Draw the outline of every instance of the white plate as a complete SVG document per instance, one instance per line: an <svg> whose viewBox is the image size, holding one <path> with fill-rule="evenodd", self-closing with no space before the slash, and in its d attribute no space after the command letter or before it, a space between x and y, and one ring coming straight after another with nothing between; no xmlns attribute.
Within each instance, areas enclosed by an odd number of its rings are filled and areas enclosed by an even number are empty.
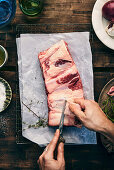
<svg viewBox="0 0 114 170"><path fill-rule="evenodd" d="M114 50L114 38L110 37L106 32L105 29L109 22L110 21L108 21L103 17L102 16L102 8L105 3L109 1L110 0L97 0L94 6L92 14L92 24L95 32L99 39L108 47Z"/></svg>

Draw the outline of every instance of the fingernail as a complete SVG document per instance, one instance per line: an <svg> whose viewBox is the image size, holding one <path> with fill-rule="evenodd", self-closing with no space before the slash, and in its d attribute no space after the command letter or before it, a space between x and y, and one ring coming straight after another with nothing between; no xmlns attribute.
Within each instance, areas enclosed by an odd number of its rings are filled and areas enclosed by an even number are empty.
<svg viewBox="0 0 114 170"><path fill-rule="evenodd" d="M69 106L71 109L73 107L73 103L70 103Z"/></svg>
<svg viewBox="0 0 114 170"><path fill-rule="evenodd" d="M59 129L58 130L57 128L56 133L59 133Z"/></svg>
<svg viewBox="0 0 114 170"><path fill-rule="evenodd" d="M64 147L64 143L62 141L60 144L60 148L62 151Z"/></svg>
<svg viewBox="0 0 114 170"><path fill-rule="evenodd" d="M64 143L63 142L60 143L61 145L62 148L64 145Z"/></svg>

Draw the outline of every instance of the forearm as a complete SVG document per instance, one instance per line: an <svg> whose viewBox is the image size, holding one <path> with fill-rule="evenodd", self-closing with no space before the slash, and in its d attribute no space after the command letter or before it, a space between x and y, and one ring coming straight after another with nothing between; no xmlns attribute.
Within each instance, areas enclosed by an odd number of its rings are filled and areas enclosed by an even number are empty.
<svg viewBox="0 0 114 170"><path fill-rule="evenodd" d="M106 123L105 124L105 125L99 132L109 139L113 144L114 142L114 123L113 123L109 120L108 119Z"/></svg>
<svg viewBox="0 0 114 170"><path fill-rule="evenodd" d="M74 103L70 103L69 109L70 107L70 109L82 123L85 127L89 129L100 133L107 137L113 144L114 142L114 124L110 121L102 110L99 106L95 101L91 101L82 99L74 99ZM77 109L76 104L79 104L82 109L82 110Z"/></svg>

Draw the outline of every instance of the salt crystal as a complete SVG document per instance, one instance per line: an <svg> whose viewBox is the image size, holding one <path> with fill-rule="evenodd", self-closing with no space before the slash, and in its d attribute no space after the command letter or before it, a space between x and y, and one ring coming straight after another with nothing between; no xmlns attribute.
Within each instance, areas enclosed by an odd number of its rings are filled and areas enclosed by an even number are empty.
<svg viewBox="0 0 114 170"><path fill-rule="evenodd" d="M6 99L6 90L4 84L0 82L0 111L2 111L4 106L4 103Z"/></svg>

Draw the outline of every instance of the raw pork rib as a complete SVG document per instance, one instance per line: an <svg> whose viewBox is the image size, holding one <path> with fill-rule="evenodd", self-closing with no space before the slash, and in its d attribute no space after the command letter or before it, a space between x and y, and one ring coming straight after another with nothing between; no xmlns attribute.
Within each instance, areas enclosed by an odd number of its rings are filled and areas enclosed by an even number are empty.
<svg viewBox="0 0 114 170"><path fill-rule="evenodd" d="M64 102L65 98L68 101L72 102L74 98L83 98L83 92L81 79L75 64L69 52L67 43L65 41L61 40L50 48L45 51L39 53L39 58L44 77L48 98L48 109L49 107L48 122L49 126L55 126L59 125ZM77 123L76 118L73 113L69 110L68 103L67 101L67 103L65 111L65 114L64 125L69 126L77 126ZM76 106L80 109L79 105Z"/></svg>

